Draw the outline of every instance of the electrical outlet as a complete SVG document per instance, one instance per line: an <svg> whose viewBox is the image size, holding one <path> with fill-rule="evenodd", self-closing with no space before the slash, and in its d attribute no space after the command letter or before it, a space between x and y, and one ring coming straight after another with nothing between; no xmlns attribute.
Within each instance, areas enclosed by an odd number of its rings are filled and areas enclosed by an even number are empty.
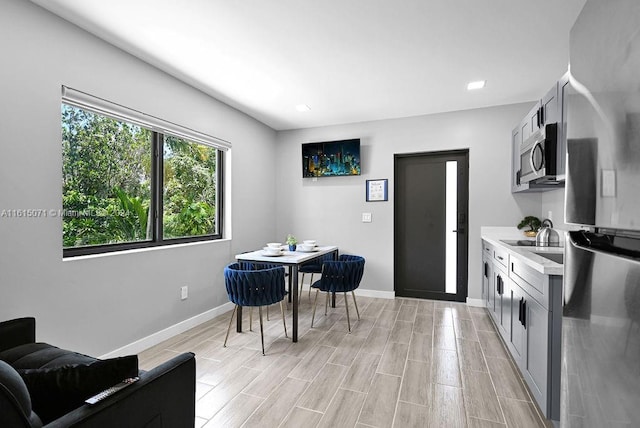
<svg viewBox="0 0 640 428"><path fill-rule="evenodd" d="M181 289L181 300L186 300L188 297L188 286L182 286Z"/></svg>
<svg viewBox="0 0 640 428"><path fill-rule="evenodd" d="M370 213L362 213L362 222L372 222L372 214Z"/></svg>

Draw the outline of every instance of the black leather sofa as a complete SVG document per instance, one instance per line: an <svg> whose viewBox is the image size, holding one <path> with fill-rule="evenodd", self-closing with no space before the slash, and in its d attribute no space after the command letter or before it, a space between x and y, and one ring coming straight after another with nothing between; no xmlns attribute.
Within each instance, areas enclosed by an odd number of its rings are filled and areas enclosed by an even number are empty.
<svg viewBox="0 0 640 428"><path fill-rule="evenodd" d="M0 427L132 427L193 427L195 418L195 356L191 353L183 353L148 371L137 371L137 355L107 360L98 360L92 357L61 349L51 345L35 342L35 318L20 318L0 323ZM51 407L64 400L66 395L90 394L80 400L95 394L96 383L78 386L78 382L96 379L95 370L110 367L109 376L114 376L114 371L122 370L126 366L126 372L137 372L138 381L95 404L81 403L51 420L38 416L38 404L44 413L50 413ZM61 388L57 392L50 388ZM103 378L97 382L108 381ZM65 382L69 383L65 389Z"/></svg>

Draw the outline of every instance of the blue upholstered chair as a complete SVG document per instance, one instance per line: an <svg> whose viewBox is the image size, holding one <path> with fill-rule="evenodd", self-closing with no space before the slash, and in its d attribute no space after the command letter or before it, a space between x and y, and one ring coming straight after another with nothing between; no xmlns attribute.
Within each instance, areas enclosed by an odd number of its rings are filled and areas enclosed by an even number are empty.
<svg viewBox="0 0 640 428"><path fill-rule="evenodd" d="M285 335L287 337L286 325L282 303L286 294L284 279L285 271L283 266L251 265L243 269L239 263L232 263L224 268L225 285L230 301L235 304L231 317L225 339L224 346L226 345L233 318L239 306L246 307L258 307L259 311L262 352L264 356L264 342L262 312L262 306L268 306L275 303L280 303Z"/></svg>
<svg viewBox="0 0 640 428"><path fill-rule="evenodd" d="M305 263L300 266L298 270L299 273L302 273L302 277L300 282L299 299L301 298L305 275L307 273L311 274L309 285L313 284L313 278L314 274L322 274L322 266L325 261L330 261L335 259L333 253L329 253ZM310 298L311 289L311 285L309 288L309 296Z"/></svg>
<svg viewBox="0 0 640 428"><path fill-rule="evenodd" d="M347 297L347 292L351 291L358 318L360 319L359 313L355 296L354 290L358 287L363 276L365 261L364 257L353 255L341 255L337 261L324 261L322 268L322 275L321 279L310 286L316 290L313 308L311 327L313 327L317 300L319 291L326 292L325 315L327 314L327 308L330 293L343 293L344 295L349 332L351 332Z"/></svg>

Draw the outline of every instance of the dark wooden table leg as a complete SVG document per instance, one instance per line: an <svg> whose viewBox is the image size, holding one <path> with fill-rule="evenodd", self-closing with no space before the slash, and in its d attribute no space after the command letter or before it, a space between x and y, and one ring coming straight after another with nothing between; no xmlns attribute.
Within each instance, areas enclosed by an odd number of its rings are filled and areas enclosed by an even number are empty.
<svg viewBox="0 0 640 428"><path fill-rule="evenodd" d="M292 268L290 265L288 268L289 277L288 282L288 302L291 303L292 301Z"/></svg>
<svg viewBox="0 0 640 428"><path fill-rule="evenodd" d="M336 307L336 293L331 293L331 307L334 308ZM334 260L338 260L338 252L334 250L333 255Z"/></svg>
<svg viewBox="0 0 640 428"><path fill-rule="evenodd" d="M298 296L298 266L296 265L291 266L292 276L292 294L292 313L292 342L298 342L298 305L299 301Z"/></svg>

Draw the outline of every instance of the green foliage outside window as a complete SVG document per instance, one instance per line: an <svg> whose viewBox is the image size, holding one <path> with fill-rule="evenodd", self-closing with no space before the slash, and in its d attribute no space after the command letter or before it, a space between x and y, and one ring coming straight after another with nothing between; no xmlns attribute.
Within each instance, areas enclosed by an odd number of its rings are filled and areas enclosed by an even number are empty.
<svg viewBox="0 0 640 428"><path fill-rule="evenodd" d="M152 198L154 132L128 123L116 120L75 107L62 104L63 184L63 248L69 248L153 240L154 220ZM216 234L216 179L217 149L164 134L163 156L159 159L163 161L163 205L161 214L164 236L155 240Z"/></svg>

